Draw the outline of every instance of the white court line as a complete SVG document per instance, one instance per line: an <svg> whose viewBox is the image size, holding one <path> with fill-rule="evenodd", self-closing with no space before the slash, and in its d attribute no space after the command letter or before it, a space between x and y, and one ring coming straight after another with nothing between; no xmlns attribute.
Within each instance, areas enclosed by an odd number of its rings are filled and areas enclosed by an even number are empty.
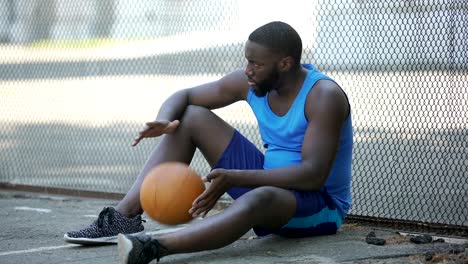
<svg viewBox="0 0 468 264"><path fill-rule="evenodd" d="M96 218L99 216L97 215L84 215L84 217L92 218Z"/></svg>
<svg viewBox="0 0 468 264"><path fill-rule="evenodd" d="M158 235L163 234L170 233L181 230L182 229L186 227L186 224L185 226L173 228L157 230L158 231L146 232L146 234L151 235Z"/></svg>
<svg viewBox="0 0 468 264"><path fill-rule="evenodd" d="M13 208L16 210L33 211L34 211L42 213L49 213L52 211L49 209L38 208L34 208L22 206L21 207L17 207Z"/></svg>
<svg viewBox="0 0 468 264"><path fill-rule="evenodd" d="M12 251L0 252L0 256L4 256L17 254L21 254L38 252L52 250L60 249L65 248L78 247L81 245L74 244L70 244L68 245L55 246L47 247L34 248L32 249L20 250ZM155 231L150 232L146 232L146 234L151 235L155 235L169 233L177 231L182 229L186 226L182 226L182 227L163 229Z"/></svg>
<svg viewBox="0 0 468 264"><path fill-rule="evenodd" d="M30 253L44 251L50 250L54 250L64 248L76 247L80 245L71 244L69 245L54 246L48 247L43 247L31 249L21 250L12 251L0 252L0 256L4 256L18 254Z"/></svg>

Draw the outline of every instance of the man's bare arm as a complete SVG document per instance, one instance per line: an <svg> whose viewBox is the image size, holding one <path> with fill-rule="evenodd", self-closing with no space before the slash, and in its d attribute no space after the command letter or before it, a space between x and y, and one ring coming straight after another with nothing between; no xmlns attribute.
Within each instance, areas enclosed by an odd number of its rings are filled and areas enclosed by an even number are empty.
<svg viewBox="0 0 468 264"><path fill-rule="evenodd" d="M247 78L241 69L227 75L216 81L204 84L191 88L181 90L173 94L163 103L157 116L156 120L176 120L180 118L188 105L196 105L205 107L209 109L214 109L226 106L238 101L247 99L248 88Z"/></svg>
<svg viewBox="0 0 468 264"><path fill-rule="evenodd" d="M348 102L344 94L339 86L333 82L329 81L319 81L309 94L307 99L307 103L305 109L309 124L305 134L302 150L302 160L301 164L270 170L241 170L225 171L228 175L228 180L235 186L254 187L259 186L274 186L284 188L308 191L319 191L326 181L338 149L340 136L343 125L349 111Z"/></svg>
<svg viewBox="0 0 468 264"><path fill-rule="evenodd" d="M132 146L136 146L142 139L160 136L164 134L169 134L176 130L180 123L179 119L182 115L188 105L196 105L205 107L209 109L213 109L223 107L238 101L246 99L249 89L246 77L242 70L238 70L227 75L216 81L204 84L191 88L181 90L173 94L165 100L160 109L155 120L147 123L134 140Z"/></svg>

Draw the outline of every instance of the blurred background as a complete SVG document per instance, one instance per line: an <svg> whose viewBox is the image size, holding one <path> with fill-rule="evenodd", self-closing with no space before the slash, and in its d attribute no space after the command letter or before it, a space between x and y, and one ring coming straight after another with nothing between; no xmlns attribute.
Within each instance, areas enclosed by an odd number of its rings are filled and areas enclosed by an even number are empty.
<svg viewBox="0 0 468 264"><path fill-rule="evenodd" d="M398 223L412 223L464 230L468 228L468 3L464 0L399 0L395 1L333 0L305 1L189 0L0 0L0 183L2 188L28 188L42 191L59 190L72 193L124 194L132 184L158 139L143 140L138 147L132 148L131 144L144 123L154 119L162 102L175 91L216 79L229 72L244 66L243 46L250 32L268 22L278 20L290 23L303 38L303 62L312 64L336 80L349 95L353 113L355 144L353 162L353 205L350 214L357 219L377 219ZM262 148L255 119L246 103L238 103L215 111ZM198 151L191 165L202 176L211 170Z"/></svg>

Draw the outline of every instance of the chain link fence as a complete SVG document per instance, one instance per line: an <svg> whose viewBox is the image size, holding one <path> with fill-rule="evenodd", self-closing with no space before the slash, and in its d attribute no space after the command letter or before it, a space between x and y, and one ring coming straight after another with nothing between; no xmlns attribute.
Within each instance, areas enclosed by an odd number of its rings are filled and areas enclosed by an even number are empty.
<svg viewBox="0 0 468 264"><path fill-rule="evenodd" d="M334 0L280 2L236 0L180 1L158 0L92 0L70 1L42 0L0 0L0 182L10 184L55 187L77 190L126 193L158 140L145 140L136 148L131 148L131 143L144 122L154 119L161 103L174 91L216 79L228 72L244 66L243 45L249 33L259 26L274 20L282 20L294 26L302 37L304 49L303 62L311 63L335 79L349 95L352 107L355 132L352 192L354 202L350 213L355 216L468 227L468 3L463 0L390 1ZM227 108L215 111L260 147L261 143L253 114L245 103L238 103ZM210 170L198 151L191 165L202 175Z"/></svg>

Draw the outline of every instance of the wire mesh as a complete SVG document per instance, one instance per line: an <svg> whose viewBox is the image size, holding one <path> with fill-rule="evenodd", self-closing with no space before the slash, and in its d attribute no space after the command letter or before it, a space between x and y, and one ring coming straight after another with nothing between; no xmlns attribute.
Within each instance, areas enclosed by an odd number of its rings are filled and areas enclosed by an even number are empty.
<svg viewBox="0 0 468 264"><path fill-rule="evenodd" d="M228 72L244 66L243 45L249 33L257 27L272 20L282 20L294 26L303 38L303 62L313 64L336 80L348 94L352 106L355 135L353 166L353 205L351 211L353 215L461 226L468 227L468 87L468 3L462 0L391 1L333 0L307 1L288 1L288 5L264 1L228 0L223 1L113 0L59 1L51 0L0 0L0 150L0 181L6 183L123 193L130 187L158 140L144 140L137 149L129 146L143 123L154 118L162 101L174 91L216 79ZM215 111L260 147L261 142L253 115L245 102ZM191 165L201 174L206 174L210 169L198 151Z"/></svg>

